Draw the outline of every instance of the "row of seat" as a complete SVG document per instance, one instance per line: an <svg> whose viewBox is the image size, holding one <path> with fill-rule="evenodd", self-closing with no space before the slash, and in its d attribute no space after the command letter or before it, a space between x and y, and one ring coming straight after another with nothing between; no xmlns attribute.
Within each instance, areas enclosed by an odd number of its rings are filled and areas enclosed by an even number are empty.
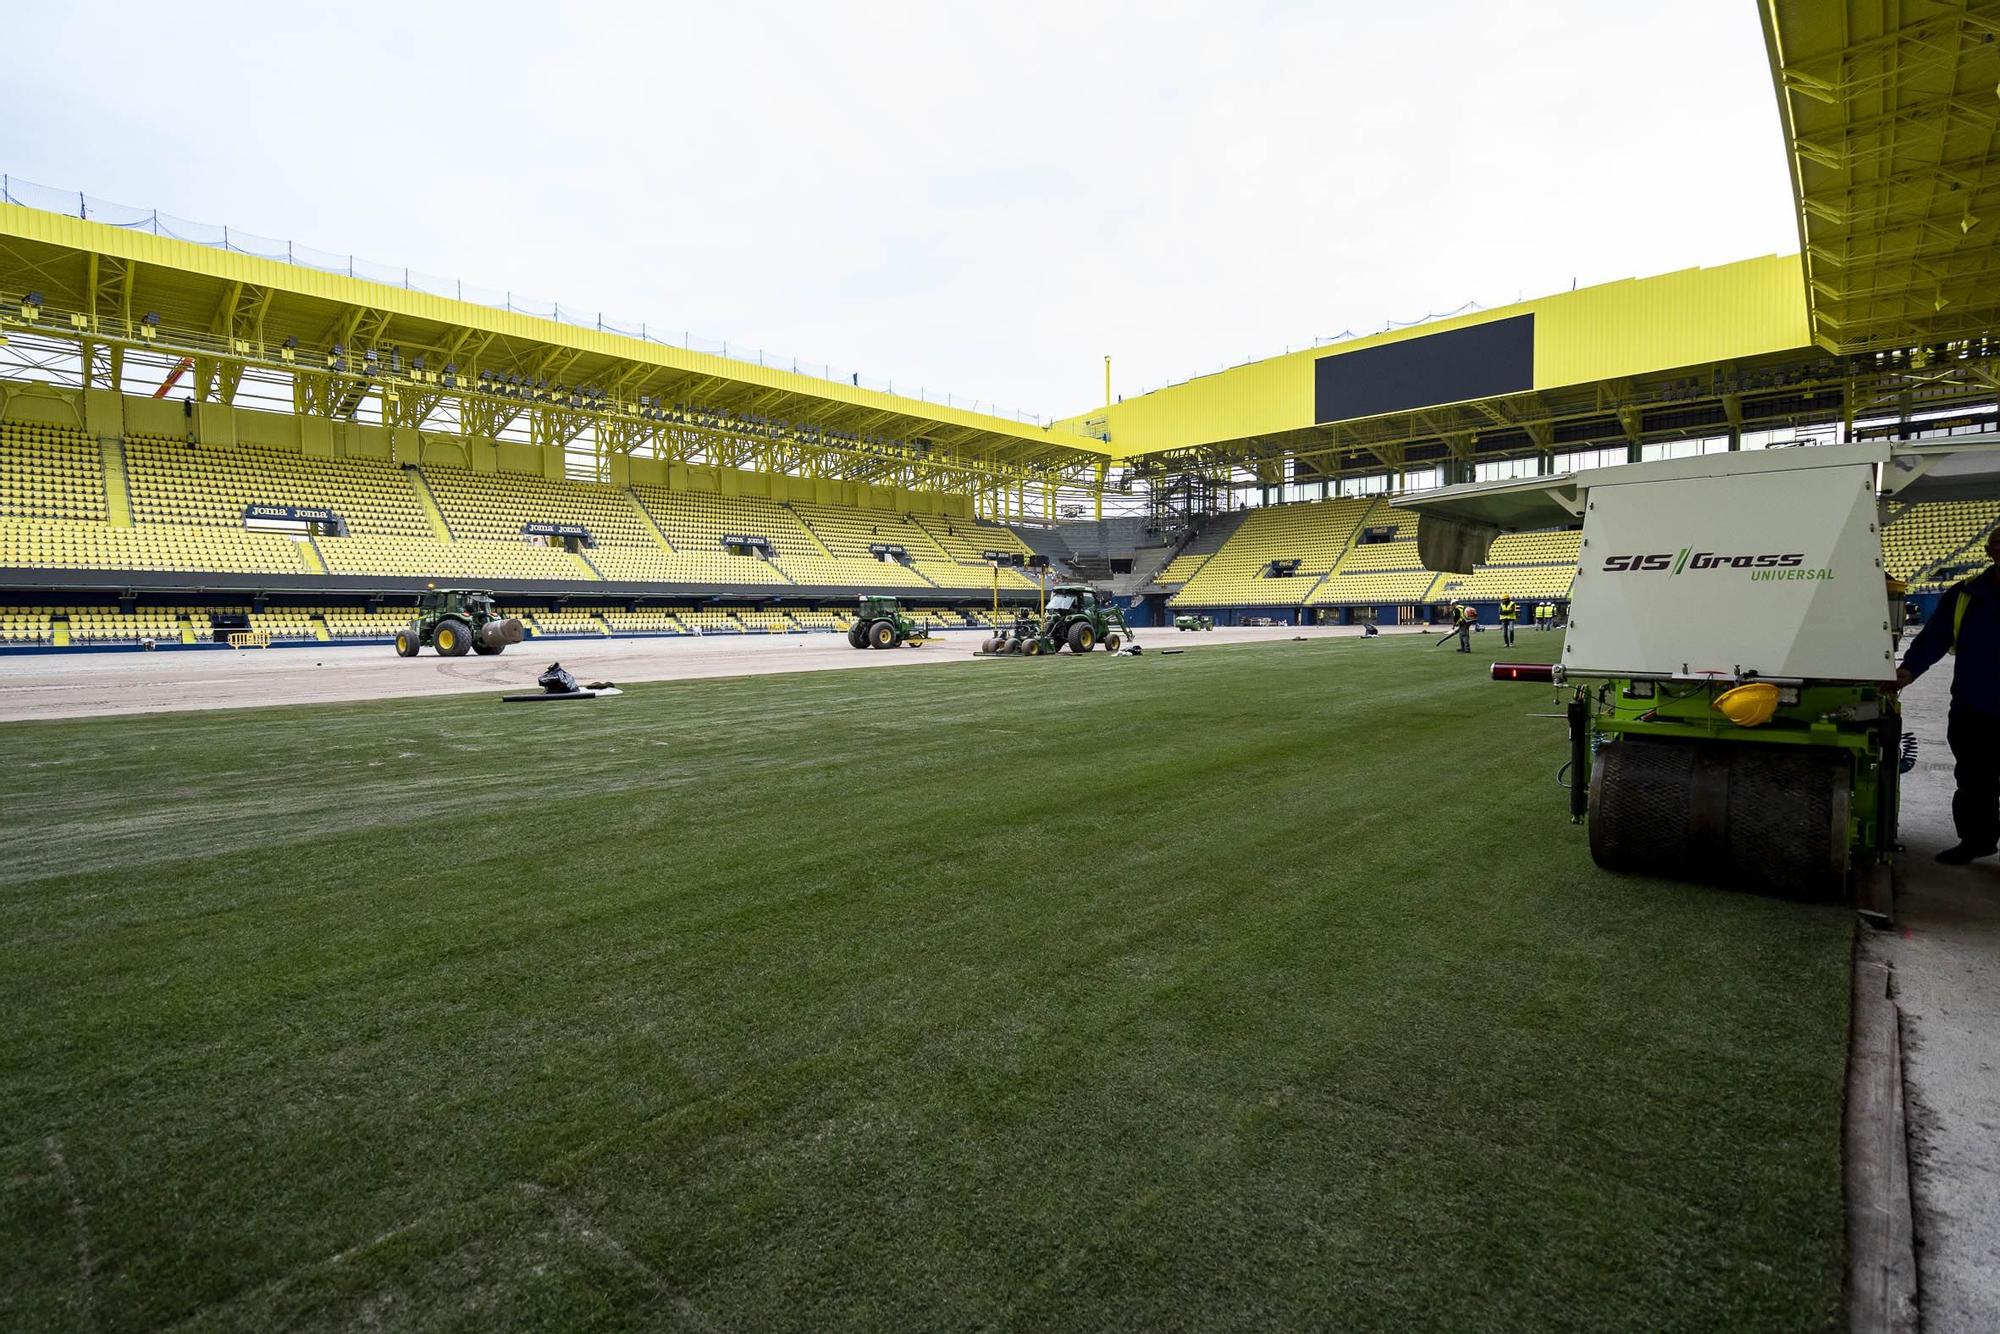
<svg viewBox="0 0 2000 1334"><path fill-rule="evenodd" d="M315 573L315 568L297 541L282 535L235 529L200 529L147 525L124 528L101 522L0 518L0 568L31 569L147 570L181 572Z"/></svg>
<svg viewBox="0 0 2000 1334"><path fill-rule="evenodd" d="M162 437L128 436L123 447L134 522L227 528L242 528L245 508L256 505L320 508L339 514L354 535L428 537L434 534L405 470L391 463L361 459L321 459L279 449L248 446L213 448Z"/></svg>
<svg viewBox="0 0 2000 1334"><path fill-rule="evenodd" d="M1926 581L1921 576L1967 547L1974 547L2000 520L2000 501L1942 501L1900 507L1881 532L1886 573L1924 588L1940 581ZM1983 561L1983 554L1975 550L1968 560Z"/></svg>
<svg viewBox="0 0 2000 1334"><path fill-rule="evenodd" d="M232 571L258 567L261 552L281 552L219 536L244 532L246 508L264 505L328 510L342 517L349 537L318 539L326 571L339 574L404 574L457 579L537 578L744 585L845 584L904 591L988 589L996 577L983 558L985 550L1029 551L1018 535L1000 525L829 505L790 505L767 500L426 466L418 471L380 460L316 458L269 446L214 447L165 436L131 435L122 443L128 493L136 538L40 530L17 544L8 563L37 568L97 564L97 551L133 550L128 568ZM0 517L67 523L107 518L100 445L80 430L10 423L0 429ZM579 559L523 532L536 524L580 525L592 538ZM763 537L770 557L734 553L721 544L725 534ZM271 572L317 571L310 554L272 555ZM904 547L909 563L880 559L867 548L877 542ZM454 540L442 543L426 510L426 491ZM1012 591L1034 586L1021 572L1007 568L997 578Z"/></svg>
<svg viewBox="0 0 2000 1334"><path fill-rule="evenodd" d="M412 608L380 608L271 606L259 611L246 607L142 606L128 612L114 606L0 606L0 643L53 643L56 623L61 622L73 643L134 642L147 638L180 643L185 629L194 641L209 642L216 633L215 616L242 617L223 624L266 634L275 642L390 638L416 616ZM731 609L678 607L637 611L562 609L516 605L498 607L500 614L520 617L534 634L709 633L760 631L768 633L845 632L855 615L846 609ZM963 628L983 621L951 609L912 607L905 613L927 629Z"/></svg>
<svg viewBox="0 0 2000 1334"><path fill-rule="evenodd" d="M1224 545L1200 567L1173 599L1176 604L1198 606L1296 605L1343 556L1375 501L1368 499L1345 499L1307 504L1274 506L1251 511ZM1270 578L1268 571L1273 562L1298 562L1296 574L1280 579Z"/></svg>
<svg viewBox="0 0 2000 1334"><path fill-rule="evenodd" d="M0 516L65 520L104 519L106 504L101 452L97 441L78 429L35 423L0 423Z"/></svg>
<svg viewBox="0 0 2000 1334"><path fill-rule="evenodd" d="M582 583L596 579L589 567L574 554L542 543L530 543L518 537L511 541L467 538L444 542L429 537L385 536L351 536L343 538L318 538L314 544L330 573L348 575L403 575L445 580L532 579Z"/></svg>
<svg viewBox="0 0 2000 1334"><path fill-rule="evenodd" d="M1381 499L1345 499L1266 507L1245 513L1234 531L1213 554L1182 553L1162 571L1160 582L1183 584L1171 601L1176 606L1322 606L1434 601L1457 596L1469 598L1567 596L1581 537L1575 529L1509 534L1494 540L1484 564L1470 575L1440 575L1423 567L1415 539L1418 517Z"/></svg>

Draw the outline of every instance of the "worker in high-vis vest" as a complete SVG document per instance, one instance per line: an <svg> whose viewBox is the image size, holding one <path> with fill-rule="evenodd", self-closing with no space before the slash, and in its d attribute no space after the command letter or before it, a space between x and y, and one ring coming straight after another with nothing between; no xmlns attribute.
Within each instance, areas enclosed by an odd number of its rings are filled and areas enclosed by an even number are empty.
<svg viewBox="0 0 2000 1334"><path fill-rule="evenodd" d="M1513 646L1518 613L1517 603L1510 597L1503 597L1499 603L1498 613L1503 635L1503 645L1509 647Z"/></svg>
<svg viewBox="0 0 2000 1334"><path fill-rule="evenodd" d="M1946 739L1954 756L1956 788L1951 805L1958 844L1937 854L1937 861L1958 866L1995 853L2000 846L2000 530L1987 539L1986 552L1995 565L1948 588L1903 657L1893 688L1902 689L1947 655L1955 657Z"/></svg>
<svg viewBox="0 0 2000 1334"><path fill-rule="evenodd" d="M1547 631L1552 627L1554 606L1547 602L1538 603L1535 610L1538 630Z"/></svg>
<svg viewBox="0 0 2000 1334"><path fill-rule="evenodd" d="M1459 642L1458 652L1471 653L1470 636L1472 628L1478 619L1478 612L1469 605L1456 605L1456 630Z"/></svg>

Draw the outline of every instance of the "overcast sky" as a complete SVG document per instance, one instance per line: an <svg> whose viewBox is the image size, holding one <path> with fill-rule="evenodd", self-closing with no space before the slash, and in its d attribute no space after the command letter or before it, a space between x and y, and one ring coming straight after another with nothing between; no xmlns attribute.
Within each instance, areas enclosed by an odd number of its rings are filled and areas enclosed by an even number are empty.
<svg viewBox="0 0 2000 1334"><path fill-rule="evenodd" d="M0 169L30 180L610 313L1055 416L1100 402L1104 353L1124 395L1349 330L1629 276L1797 249L1774 96L1753 5L1745 0L1545 0L1541 3L1000 4L424 4L394 6L55 4L14 7Z"/></svg>

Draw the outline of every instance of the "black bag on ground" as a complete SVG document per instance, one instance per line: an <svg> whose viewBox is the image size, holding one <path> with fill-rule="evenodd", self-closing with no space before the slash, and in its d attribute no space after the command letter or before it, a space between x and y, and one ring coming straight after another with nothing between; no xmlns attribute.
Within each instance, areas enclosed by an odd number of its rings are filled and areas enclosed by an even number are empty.
<svg viewBox="0 0 2000 1334"><path fill-rule="evenodd" d="M553 694L572 693L578 691L578 684L576 678L558 663L554 663L538 677L538 682L546 692Z"/></svg>

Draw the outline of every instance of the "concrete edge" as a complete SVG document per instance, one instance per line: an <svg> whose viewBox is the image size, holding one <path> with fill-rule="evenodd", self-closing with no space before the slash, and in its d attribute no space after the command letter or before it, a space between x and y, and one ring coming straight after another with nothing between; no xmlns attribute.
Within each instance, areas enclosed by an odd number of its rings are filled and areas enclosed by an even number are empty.
<svg viewBox="0 0 2000 1334"><path fill-rule="evenodd" d="M1909 1173L1898 1010L1890 995L1890 969L1883 963L1863 958L1857 943L1853 968L1853 998L1843 1137L1843 1188L1847 1236L1847 1304L1849 1327L1858 1334L1916 1334L1918 1327L1917 1278Z"/></svg>

